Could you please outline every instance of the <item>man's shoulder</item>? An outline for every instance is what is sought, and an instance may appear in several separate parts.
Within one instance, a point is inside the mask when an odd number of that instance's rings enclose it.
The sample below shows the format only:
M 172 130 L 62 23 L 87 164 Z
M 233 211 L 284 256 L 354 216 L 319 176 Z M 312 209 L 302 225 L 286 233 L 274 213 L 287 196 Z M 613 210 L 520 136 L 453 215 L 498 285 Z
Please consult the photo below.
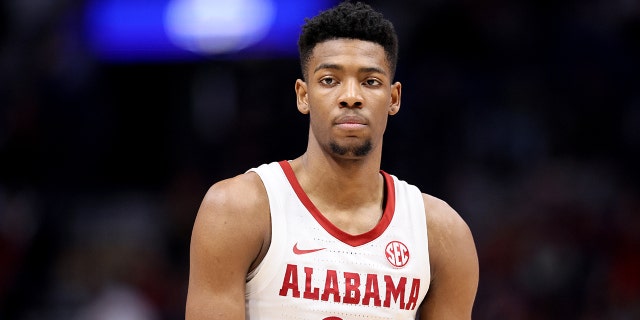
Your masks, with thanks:
M 247 171 L 247 172 L 239 174 L 238 175 L 215 182 L 209 189 L 209 191 L 218 192 L 234 192 L 238 189 L 259 187 L 261 185 L 261 181 L 259 176 L 256 172 L 252 171 Z
M 445 201 L 435 196 L 423 193 L 423 199 L 425 208 L 425 212 L 430 235 L 440 238 L 463 237 L 470 235 L 470 231 L 468 225 L 459 213 L 450 205 Z
M 457 212 L 444 200 L 432 195 L 422 192 L 422 197 L 425 205 L 425 209 L 428 213 L 432 213 L 438 217 L 442 215 L 449 216 L 447 215 L 457 214 Z
M 258 207 L 266 201 L 266 192 L 258 174 L 252 171 L 249 171 L 230 178 L 223 179 L 215 183 L 209 187 L 203 200 L 203 205 L 222 207 L 231 210 L 245 210 L 254 207 Z

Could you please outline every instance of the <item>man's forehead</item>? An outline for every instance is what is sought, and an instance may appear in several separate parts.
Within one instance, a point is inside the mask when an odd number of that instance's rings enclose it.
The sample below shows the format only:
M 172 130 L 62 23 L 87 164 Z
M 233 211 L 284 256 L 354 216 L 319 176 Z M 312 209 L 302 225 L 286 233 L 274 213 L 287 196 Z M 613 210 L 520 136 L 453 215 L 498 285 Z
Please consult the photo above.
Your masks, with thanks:
M 315 45 L 312 51 L 312 55 L 320 51 L 332 52 L 357 51 L 363 54 L 374 55 L 378 55 L 380 54 L 385 55 L 384 47 L 376 42 L 364 40 L 347 38 L 338 38 L 334 39 L 331 39 L 320 42 Z
M 329 40 L 319 43 L 315 46 L 310 56 L 308 68 L 313 72 L 321 68 L 341 69 L 350 66 L 356 66 L 359 68 L 376 68 L 384 70 L 384 73 L 388 73 L 389 65 L 386 53 L 383 47 L 375 42 L 353 39 L 341 39 Z

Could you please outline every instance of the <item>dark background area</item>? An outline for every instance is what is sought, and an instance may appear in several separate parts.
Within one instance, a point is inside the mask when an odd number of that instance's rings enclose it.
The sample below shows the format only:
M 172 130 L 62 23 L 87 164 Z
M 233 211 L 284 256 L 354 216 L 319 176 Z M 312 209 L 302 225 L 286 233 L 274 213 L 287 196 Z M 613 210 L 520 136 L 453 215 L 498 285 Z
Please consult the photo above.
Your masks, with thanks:
M 532 1 L 398 0 L 369 2 L 394 22 L 400 37 L 400 58 L 396 80 L 403 82 L 402 112 L 391 118 L 386 134 L 382 169 L 420 187 L 425 192 L 444 199 L 462 215 L 474 233 L 480 260 L 480 281 L 473 319 L 640 319 L 640 76 L 640 2 L 618 0 Z M 192 223 L 201 200 L 210 184 L 266 162 L 294 158 L 305 150 L 308 120 L 296 111 L 293 87 L 300 73 L 296 58 L 208 59 L 200 61 L 109 64 L 94 57 L 83 43 L 80 16 L 83 1 L 11 1 L 0 3 L 0 319 L 183 319 L 188 271 L 188 247 Z

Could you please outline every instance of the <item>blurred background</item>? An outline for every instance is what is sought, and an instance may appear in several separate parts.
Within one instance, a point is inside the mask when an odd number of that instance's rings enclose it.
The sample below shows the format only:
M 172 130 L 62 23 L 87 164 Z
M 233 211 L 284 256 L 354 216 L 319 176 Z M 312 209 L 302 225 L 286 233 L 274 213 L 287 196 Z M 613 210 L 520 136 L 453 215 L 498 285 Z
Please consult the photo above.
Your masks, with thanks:
M 183 319 L 188 275 L 188 251 L 191 228 L 201 200 L 210 184 L 266 162 L 294 158 L 305 150 L 308 120 L 295 109 L 294 82 L 300 75 L 296 49 L 298 30 L 304 20 L 337 1 L 246 0 L 238 1 L 194 0 L 3 0 L 0 5 L 0 319 Z M 471 226 L 478 249 L 481 273 L 473 319 L 640 319 L 640 2 L 632 0 L 488 0 L 367 1 L 394 22 L 401 41 L 397 80 L 403 83 L 402 111 L 390 119 L 381 168 L 450 203 Z

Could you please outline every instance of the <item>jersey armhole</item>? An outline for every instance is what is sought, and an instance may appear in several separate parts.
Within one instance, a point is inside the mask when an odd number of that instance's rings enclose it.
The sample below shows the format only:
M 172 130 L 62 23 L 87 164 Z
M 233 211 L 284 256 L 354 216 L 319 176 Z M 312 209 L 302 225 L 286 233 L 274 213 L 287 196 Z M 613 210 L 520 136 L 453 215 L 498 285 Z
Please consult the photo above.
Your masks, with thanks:
M 277 163 L 272 163 L 262 165 L 257 168 L 253 168 L 247 171 L 256 172 L 260 178 L 265 188 L 268 198 L 270 214 L 271 239 L 267 251 L 262 260 L 256 267 L 247 274 L 246 281 L 246 295 L 263 290 L 275 276 L 277 272 L 276 268 L 277 264 L 272 262 L 282 259 L 284 255 L 286 224 L 284 220 L 284 215 L 278 214 L 282 209 L 280 190 L 279 185 L 283 178 L 278 175 L 284 176 Z

